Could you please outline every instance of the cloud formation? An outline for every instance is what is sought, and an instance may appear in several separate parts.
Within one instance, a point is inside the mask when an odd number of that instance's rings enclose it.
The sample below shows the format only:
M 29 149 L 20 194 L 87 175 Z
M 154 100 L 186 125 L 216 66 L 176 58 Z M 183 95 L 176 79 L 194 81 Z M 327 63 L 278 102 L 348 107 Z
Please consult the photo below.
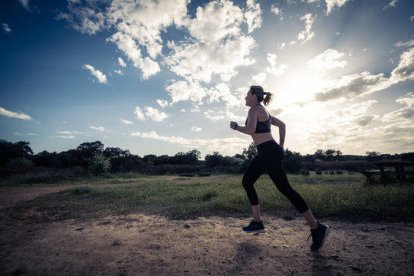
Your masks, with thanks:
M 90 129 L 95 130 L 101 132 L 110 132 L 109 130 L 101 126 L 102 127 L 90 126 Z
M 107 84 L 107 78 L 105 74 L 100 71 L 96 69 L 91 65 L 87 64 L 86 64 L 81 68 L 88 70 L 96 79 L 99 83 L 102 83 Z
M 373 75 L 368 72 L 363 72 L 359 74 L 347 75 L 342 77 L 338 80 L 332 81 L 330 87 L 328 87 L 323 91 L 315 94 L 315 99 L 318 101 L 326 101 L 338 99 L 349 99 L 380 91 L 398 83 L 401 82 L 414 79 L 414 48 L 410 48 L 401 54 L 399 63 L 396 68 L 393 69 L 389 78 L 385 77 L 384 73 Z
M 237 148 L 241 150 L 246 147 L 250 144 L 244 139 L 238 138 L 231 138 L 209 139 L 190 139 L 177 136 L 167 136 L 159 135 L 156 131 L 144 132 L 138 132 L 131 132 L 130 135 L 136 137 L 147 139 L 151 139 L 168 143 L 194 149 L 194 148 L 198 149 L 213 148 L 217 151 L 221 153 L 228 154 L 233 154 L 232 149 Z
M 12 31 L 11 28 L 7 25 L 9 24 L 3 23 L 2 26 L 3 30 L 7 33 L 10 33 Z
M 340 7 L 342 6 L 347 2 L 350 0 L 325 0 L 327 7 L 327 11 L 326 13 L 327 15 L 331 14 L 331 13 L 335 7 L 341 8 Z
M 348 63 L 344 60 L 340 60 L 343 58 L 344 54 L 332 49 L 327 49 L 327 50 L 308 61 L 308 65 L 313 69 L 319 71 L 325 71 L 337 68 L 342 68 Z
M 157 122 L 160 122 L 164 120 L 169 117 L 169 115 L 152 107 L 144 107 L 144 111 L 142 111 L 140 107 L 136 107 L 134 113 L 136 119 L 143 121 L 147 118 Z
M 132 125 L 133 123 L 134 122 L 124 119 L 120 119 L 121 123 L 127 125 Z
M 14 118 L 22 120 L 32 120 L 32 119 L 29 115 L 22 113 L 15 112 L 7 110 L 1 107 L 0 108 L 0 115 L 12 118 Z
M 312 30 L 312 26 L 315 19 L 312 15 L 313 14 L 308 13 L 299 19 L 305 23 L 305 30 L 301 31 L 298 35 L 297 38 L 300 43 L 303 44 L 307 42 L 313 38 L 314 37 L 314 33 Z

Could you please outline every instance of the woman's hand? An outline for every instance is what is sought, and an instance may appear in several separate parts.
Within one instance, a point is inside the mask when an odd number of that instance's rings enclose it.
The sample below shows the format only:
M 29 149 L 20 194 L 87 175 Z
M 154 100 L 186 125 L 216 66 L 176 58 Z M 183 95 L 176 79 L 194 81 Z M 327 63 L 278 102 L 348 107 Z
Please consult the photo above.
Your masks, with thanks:
M 230 124 L 230 128 L 235 129 L 233 130 L 237 130 L 238 125 L 237 122 L 231 121 Z

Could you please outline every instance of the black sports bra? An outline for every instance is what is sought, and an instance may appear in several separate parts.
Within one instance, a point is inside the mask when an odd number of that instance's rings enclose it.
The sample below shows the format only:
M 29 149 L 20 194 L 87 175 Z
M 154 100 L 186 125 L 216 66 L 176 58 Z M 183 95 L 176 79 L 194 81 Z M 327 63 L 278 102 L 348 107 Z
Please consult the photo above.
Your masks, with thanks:
M 265 121 L 260 122 L 259 120 L 257 123 L 255 133 L 267 133 L 271 132 L 271 116 L 269 116 L 269 118 Z M 247 118 L 245 124 L 246 126 L 247 124 Z

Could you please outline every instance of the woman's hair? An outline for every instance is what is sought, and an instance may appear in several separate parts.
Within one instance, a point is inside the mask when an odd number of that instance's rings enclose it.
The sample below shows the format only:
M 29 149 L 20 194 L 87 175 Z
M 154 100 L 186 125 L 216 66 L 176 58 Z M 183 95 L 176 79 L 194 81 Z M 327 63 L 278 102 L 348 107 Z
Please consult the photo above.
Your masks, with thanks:
M 256 95 L 257 98 L 259 103 L 263 101 L 263 102 L 266 107 L 271 100 L 272 98 L 272 93 L 268 92 L 264 92 L 263 88 L 260 86 L 250 86 L 250 91 L 252 95 Z

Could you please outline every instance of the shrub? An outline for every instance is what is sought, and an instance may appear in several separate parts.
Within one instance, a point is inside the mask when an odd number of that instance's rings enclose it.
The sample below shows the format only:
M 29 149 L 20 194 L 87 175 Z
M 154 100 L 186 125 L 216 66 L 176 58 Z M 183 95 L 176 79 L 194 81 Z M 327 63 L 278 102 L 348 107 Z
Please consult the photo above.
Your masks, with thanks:
M 89 163 L 89 170 L 92 174 L 96 175 L 100 175 L 104 174 L 108 172 L 110 167 L 110 159 L 106 157 L 102 154 L 98 153 L 99 154 L 94 154 L 92 158 Z

